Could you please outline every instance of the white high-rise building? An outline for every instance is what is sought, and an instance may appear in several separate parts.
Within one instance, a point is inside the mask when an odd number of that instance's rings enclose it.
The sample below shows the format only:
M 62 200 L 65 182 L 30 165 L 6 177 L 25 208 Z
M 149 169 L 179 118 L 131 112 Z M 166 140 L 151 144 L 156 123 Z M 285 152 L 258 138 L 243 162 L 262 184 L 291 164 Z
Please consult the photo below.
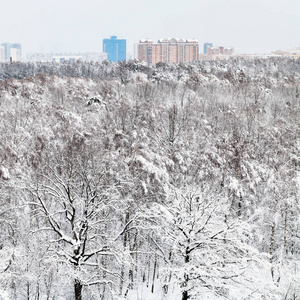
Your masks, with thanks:
M 21 53 L 20 49 L 16 48 L 11 48 L 10 51 L 10 57 L 12 62 L 20 61 L 21 59 Z
M 0 62 L 5 62 L 5 47 L 4 46 L 0 46 Z

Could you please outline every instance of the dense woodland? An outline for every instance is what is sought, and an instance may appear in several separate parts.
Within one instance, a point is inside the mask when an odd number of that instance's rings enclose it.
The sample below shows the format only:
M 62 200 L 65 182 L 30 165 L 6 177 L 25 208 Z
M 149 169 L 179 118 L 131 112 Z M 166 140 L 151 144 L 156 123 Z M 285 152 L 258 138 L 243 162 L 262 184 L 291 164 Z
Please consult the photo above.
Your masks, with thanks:
M 116 63 L 26 63 L 0 64 L 0 279 L 0 300 L 94 300 L 118 300 L 257 299 L 300 300 L 300 60 L 272 58 L 263 60 L 204 61 L 192 64 L 146 66 L 135 61 Z

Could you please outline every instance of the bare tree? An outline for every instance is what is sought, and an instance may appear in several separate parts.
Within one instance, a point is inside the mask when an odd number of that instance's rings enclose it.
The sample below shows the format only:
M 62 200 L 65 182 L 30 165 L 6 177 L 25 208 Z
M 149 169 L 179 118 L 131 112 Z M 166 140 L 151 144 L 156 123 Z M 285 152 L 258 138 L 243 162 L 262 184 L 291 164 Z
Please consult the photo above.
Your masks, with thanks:
M 163 229 L 165 236 L 164 243 L 170 247 L 172 255 L 168 255 L 168 251 L 159 251 L 160 255 L 164 252 L 163 256 L 170 265 L 169 267 L 172 271 L 172 277 L 175 277 L 182 291 L 182 300 L 204 298 L 211 294 L 219 297 L 230 298 L 231 293 L 238 288 L 234 287 L 243 278 L 245 270 L 248 268 L 251 261 L 255 261 L 259 257 L 249 244 L 250 235 L 247 228 L 230 217 L 230 205 L 228 200 L 221 194 L 216 194 L 207 188 L 202 190 L 189 188 L 183 191 L 178 191 L 173 193 L 169 200 L 169 205 L 165 207 L 155 207 L 155 210 L 161 212 L 160 218 L 165 221 L 160 225 Z M 244 286 L 245 292 L 252 293 L 251 289 L 247 290 L 248 287 Z M 165 245 L 158 249 L 167 249 Z M 167 280 L 166 285 L 170 284 L 170 280 Z M 168 258 L 172 256 L 172 261 Z
M 119 276 L 117 269 L 110 270 L 108 266 L 101 265 L 101 257 L 107 257 L 111 260 L 117 259 L 122 260 L 120 250 L 121 242 L 120 238 L 129 228 L 134 219 L 128 219 L 126 225 L 121 228 L 119 220 L 122 209 L 122 202 L 119 196 L 118 187 L 114 185 L 107 185 L 104 170 L 97 170 L 91 164 L 92 160 L 85 160 L 65 158 L 64 162 L 60 161 L 55 165 L 47 165 L 37 177 L 35 184 L 31 184 L 30 190 L 34 199 L 31 204 L 44 215 L 49 226 L 43 230 L 51 230 L 51 251 L 67 265 L 73 267 L 74 288 L 75 300 L 83 300 L 83 287 L 98 284 L 110 284 L 110 276 Z M 89 276 L 85 275 L 84 270 L 89 270 Z M 106 278 L 100 276 L 106 273 Z

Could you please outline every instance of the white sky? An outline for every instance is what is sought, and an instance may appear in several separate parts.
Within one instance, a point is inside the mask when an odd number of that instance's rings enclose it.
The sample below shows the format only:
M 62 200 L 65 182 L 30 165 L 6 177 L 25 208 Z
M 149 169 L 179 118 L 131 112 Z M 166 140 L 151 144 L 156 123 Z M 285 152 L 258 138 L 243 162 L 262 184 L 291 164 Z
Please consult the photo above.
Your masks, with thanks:
M 142 38 L 149 38 L 155 41 L 159 38 L 169 37 L 188 38 L 196 38 L 200 45 L 200 52 L 203 52 L 203 43 L 212 41 L 215 45 L 232 46 L 239 52 L 268 52 L 279 49 L 284 50 L 300 46 L 300 0 L 172 0 L 40 0 L 9 0 L 1 2 L 0 32 L 0 42 L 21 42 L 24 52 L 43 52 L 58 51 L 81 52 L 102 50 L 102 39 L 114 35 L 127 39 L 127 52 L 133 53 L 133 43 Z

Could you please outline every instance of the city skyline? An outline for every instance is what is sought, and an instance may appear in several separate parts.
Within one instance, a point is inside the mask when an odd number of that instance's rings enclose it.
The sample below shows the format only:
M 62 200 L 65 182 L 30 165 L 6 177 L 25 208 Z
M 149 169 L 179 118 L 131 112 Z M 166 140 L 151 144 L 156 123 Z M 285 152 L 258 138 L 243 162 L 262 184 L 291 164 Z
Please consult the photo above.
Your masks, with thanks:
M 126 0 L 99 1 L 89 0 L 84 2 L 77 0 L 72 1 L 66 0 L 62 2 L 57 0 L 47 1 L 30 0 L 24 1 L 16 0 L 12 2 L 7 1 L 1 6 L 4 13 L 0 21 L 0 42 L 13 42 L 18 41 L 22 46 L 25 53 L 32 52 L 77 52 L 102 51 L 102 39 L 112 35 L 116 35 L 127 40 L 128 52 L 133 56 L 133 45 L 141 39 L 148 38 L 155 40 L 166 37 L 189 37 L 197 39 L 201 45 L 208 41 L 216 45 L 224 45 L 235 48 L 236 52 L 243 53 L 263 53 L 279 49 L 286 50 L 300 45 L 300 7 L 297 0 L 288 0 L 284 2 L 267 0 L 222 0 L 188 0 L 183 3 L 176 0 L 160 2 L 156 0 L 148 1 Z
M 253 54 L 241 53 L 236 53 L 234 48 L 221 45 L 216 46 L 207 42 L 203 44 L 203 53 L 200 52 L 201 47 L 196 39 L 185 39 L 169 38 L 159 39 L 156 44 L 150 39 L 143 39 L 134 45 L 134 57 L 126 57 L 126 39 L 117 39 L 117 36 L 111 36 L 110 39 L 103 39 L 103 52 L 99 51 L 79 52 L 35 52 L 27 53 L 26 57 L 22 55 L 22 45 L 18 43 L 4 43 L 0 44 L 0 62 L 32 61 L 51 62 L 78 61 L 77 60 L 92 62 L 102 62 L 106 60 L 114 62 L 136 59 L 151 65 L 161 62 L 170 63 L 187 63 L 202 60 L 228 59 L 231 57 L 242 57 L 246 59 L 257 58 L 280 57 L 287 57 L 300 58 L 300 47 L 296 47 L 288 50 L 276 50 L 269 53 L 257 53 Z

